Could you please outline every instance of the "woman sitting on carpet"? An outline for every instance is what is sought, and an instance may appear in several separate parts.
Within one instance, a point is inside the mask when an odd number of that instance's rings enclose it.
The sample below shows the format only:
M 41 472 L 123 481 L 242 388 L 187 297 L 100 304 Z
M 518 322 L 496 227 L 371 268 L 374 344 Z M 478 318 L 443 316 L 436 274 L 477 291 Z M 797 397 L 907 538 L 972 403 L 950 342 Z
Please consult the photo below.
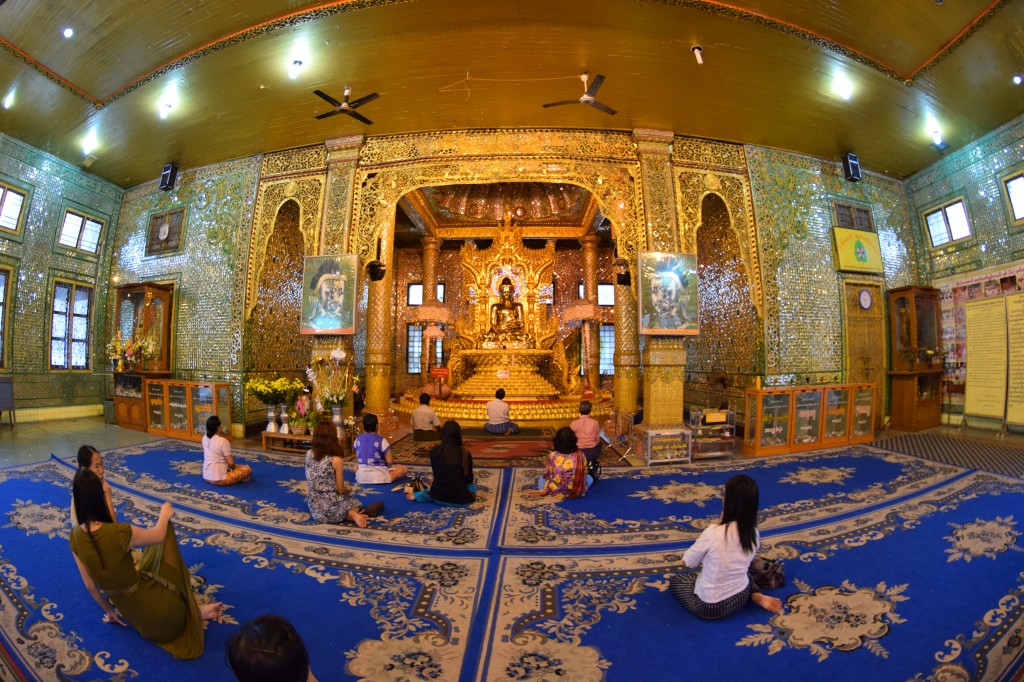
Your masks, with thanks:
M 387 440 L 376 433 L 379 421 L 376 415 L 368 412 L 363 418 L 364 433 L 356 438 L 353 445 L 356 455 L 355 472 L 356 482 L 363 484 L 387 484 L 406 475 L 408 470 L 407 466 L 394 464 L 390 450 L 390 446 Z
M 723 511 L 719 522 L 705 529 L 683 556 L 686 567 L 695 568 L 703 563 L 702 570 L 675 574 L 670 581 L 670 588 L 673 594 L 689 612 L 704 620 L 720 620 L 737 612 L 749 601 L 753 601 L 766 610 L 777 613 L 782 609 L 781 601 L 760 592 L 748 574 L 749 568 L 759 546 L 759 535 L 756 527 L 759 502 L 759 491 L 756 482 L 748 476 L 739 474 L 726 481 L 723 502 Z
M 553 440 L 553 450 L 549 455 L 545 471 L 538 483 L 537 489 L 526 493 L 530 497 L 552 496 L 557 499 L 576 498 L 584 496 L 594 480 L 587 474 L 588 466 L 585 456 L 577 446 L 577 437 L 570 427 L 562 427 L 556 433 Z
M 463 447 L 461 427 L 457 421 L 448 420 L 441 429 L 441 443 L 434 447 L 429 454 L 432 470 L 432 483 L 429 490 L 406 493 L 407 499 L 419 502 L 432 502 L 447 506 L 467 506 L 475 501 L 476 488 L 473 482 L 472 456 L 467 448 Z
M 174 511 L 170 502 L 164 502 L 156 526 L 148 528 L 113 521 L 105 500 L 102 480 L 90 469 L 79 469 L 73 481 L 73 496 L 79 524 L 71 531 L 70 546 L 86 589 L 104 612 L 103 622 L 130 625 L 144 637 L 157 644 L 179 659 L 195 659 L 203 653 L 204 637 L 203 621 L 220 617 L 224 609 L 221 603 L 198 605 L 192 593 L 189 571 L 180 554 L 178 543 L 170 519 Z M 133 545 L 146 547 L 137 570 L 130 549 Z
M 379 515 L 385 506 L 380 501 L 363 508 L 359 499 L 352 495 L 352 487 L 344 482 L 343 450 L 337 438 L 337 428 L 330 422 L 322 421 L 315 426 L 313 434 L 313 447 L 306 453 L 305 468 L 308 487 L 307 501 L 311 516 L 318 523 L 340 523 L 351 522 L 362 528 L 366 528 L 368 518 Z
M 206 482 L 216 485 L 229 485 L 250 481 L 252 476 L 252 468 L 247 465 L 237 465 L 231 453 L 231 446 L 227 439 L 220 435 L 221 421 L 218 416 L 214 415 L 208 418 L 206 424 L 206 434 L 201 441 L 204 453 L 203 478 Z
M 112 520 L 116 522 L 116 514 L 112 499 L 112 490 L 110 485 L 104 480 L 104 468 L 101 454 L 92 445 L 82 445 L 78 451 L 77 456 L 78 469 L 85 469 L 93 471 L 100 479 L 102 483 L 105 502 Z M 72 521 L 72 525 L 76 525 L 76 511 L 73 499 L 72 502 L 71 513 Z

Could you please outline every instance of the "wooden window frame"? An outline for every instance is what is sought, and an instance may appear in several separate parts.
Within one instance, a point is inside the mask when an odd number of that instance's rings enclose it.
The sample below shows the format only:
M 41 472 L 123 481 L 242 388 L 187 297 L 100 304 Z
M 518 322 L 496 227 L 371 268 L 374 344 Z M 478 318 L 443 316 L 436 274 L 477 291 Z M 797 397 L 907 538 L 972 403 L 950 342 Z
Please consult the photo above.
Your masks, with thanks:
M 958 195 L 934 204 L 920 212 L 922 226 L 931 251 L 943 250 L 952 247 L 958 247 L 971 241 L 975 237 L 968 204 L 964 195 Z M 967 222 L 968 234 L 954 240 L 946 210 L 958 204 L 962 204 Z M 928 217 L 937 213 L 941 214 L 948 241 L 938 244 L 934 243 L 928 221 Z
M 1002 173 L 998 179 L 1001 192 L 1003 197 L 1007 220 L 1008 232 L 1013 233 L 1024 231 L 1024 206 L 1020 207 L 1022 210 L 1022 218 L 1015 217 L 1013 204 L 1009 190 L 1009 184 L 1016 181 L 1024 182 L 1024 164 L 1018 164 L 1012 168 L 1007 172 Z
M 30 198 L 30 192 L 25 189 L 6 182 L 0 181 L 0 209 L 1 209 L 11 193 L 18 195 L 22 197 L 22 203 L 15 221 L 15 226 L 13 229 L 0 226 L 0 235 L 10 238 L 13 237 L 19 237 L 22 233 Z
M 65 372 L 71 372 L 92 371 L 91 356 L 93 348 L 92 340 L 93 332 L 92 318 L 95 306 L 95 287 L 90 284 L 63 279 L 54 279 L 51 289 L 50 302 L 50 311 L 48 333 L 49 342 L 48 347 L 48 366 L 50 371 Z M 68 306 L 68 313 L 58 313 L 55 308 L 57 289 L 64 286 L 69 287 Z M 88 312 L 84 315 L 77 315 L 74 311 L 74 304 L 79 290 L 89 290 Z M 73 351 L 74 343 L 86 343 L 85 362 L 85 367 L 77 367 L 73 365 Z M 66 364 L 62 366 L 53 364 L 54 341 L 61 341 L 65 342 L 64 359 Z M 86 339 L 73 339 L 74 321 L 76 317 L 84 317 L 86 321 Z M 66 315 L 65 333 L 64 337 L 57 337 L 53 335 L 53 329 L 54 319 L 59 315 Z
M 98 256 L 103 240 L 104 230 L 107 223 L 94 216 L 73 208 L 65 208 L 56 236 L 56 245 L 61 248 L 95 257 Z M 61 241 L 64 231 L 64 227 L 70 214 L 82 218 L 82 224 L 77 237 L 75 246 L 68 245 Z M 82 248 L 82 238 L 85 233 L 85 226 L 87 221 L 100 225 L 96 242 L 96 251 L 91 251 L 86 248 Z

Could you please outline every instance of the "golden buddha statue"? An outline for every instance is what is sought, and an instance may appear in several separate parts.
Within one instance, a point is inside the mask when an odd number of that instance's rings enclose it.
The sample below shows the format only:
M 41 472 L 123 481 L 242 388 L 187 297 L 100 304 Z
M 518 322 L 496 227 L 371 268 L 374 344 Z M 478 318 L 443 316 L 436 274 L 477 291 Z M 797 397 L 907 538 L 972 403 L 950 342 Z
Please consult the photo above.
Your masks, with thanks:
M 525 318 L 522 304 L 514 300 L 515 294 L 515 288 L 510 278 L 504 277 L 499 286 L 499 301 L 491 305 L 489 318 L 490 322 L 490 327 L 486 335 L 487 340 L 498 342 L 525 342 L 529 340 L 529 336 L 525 331 Z

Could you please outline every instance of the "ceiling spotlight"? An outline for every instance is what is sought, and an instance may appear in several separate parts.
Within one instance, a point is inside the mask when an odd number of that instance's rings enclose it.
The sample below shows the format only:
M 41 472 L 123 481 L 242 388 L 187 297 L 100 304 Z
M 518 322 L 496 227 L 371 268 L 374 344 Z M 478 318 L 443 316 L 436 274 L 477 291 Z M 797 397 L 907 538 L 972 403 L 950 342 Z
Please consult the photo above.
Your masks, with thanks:
M 691 48 L 691 52 L 693 53 L 698 64 L 701 65 L 703 64 L 702 52 L 703 50 L 702 46 L 696 45 Z
M 289 77 L 293 79 L 297 78 L 302 68 L 303 64 L 302 60 L 298 59 L 294 59 L 289 68 Z
M 165 119 L 169 115 L 173 108 L 173 105 L 169 102 L 165 102 L 160 106 L 159 115 L 160 119 Z
M 64 28 L 62 33 L 64 38 L 69 39 L 74 36 L 74 31 L 71 27 L 68 27 Z
M 1022 82 L 1022 76 L 1020 75 L 1014 75 L 1012 79 L 1013 83 L 1016 85 L 1020 85 Z
M 14 105 L 15 93 L 13 89 L 2 99 L 2 105 L 4 109 L 9 109 Z

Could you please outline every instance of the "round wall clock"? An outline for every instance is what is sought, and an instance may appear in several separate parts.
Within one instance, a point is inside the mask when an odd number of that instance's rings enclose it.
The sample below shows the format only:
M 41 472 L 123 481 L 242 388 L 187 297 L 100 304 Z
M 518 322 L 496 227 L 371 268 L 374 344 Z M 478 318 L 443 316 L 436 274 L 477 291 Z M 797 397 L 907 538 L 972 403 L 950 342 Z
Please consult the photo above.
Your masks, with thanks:
M 873 298 L 871 292 L 867 289 L 863 289 L 859 291 L 858 300 L 859 304 L 862 309 L 866 310 L 870 309 L 873 303 Z

